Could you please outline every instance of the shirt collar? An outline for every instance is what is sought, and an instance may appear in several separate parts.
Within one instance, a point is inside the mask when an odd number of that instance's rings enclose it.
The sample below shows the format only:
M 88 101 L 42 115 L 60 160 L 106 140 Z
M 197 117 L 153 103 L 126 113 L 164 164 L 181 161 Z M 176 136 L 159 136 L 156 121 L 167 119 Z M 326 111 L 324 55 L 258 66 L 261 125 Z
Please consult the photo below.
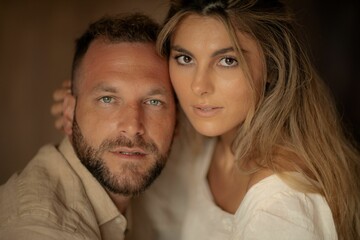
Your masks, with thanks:
M 120 216 L 122 219 L 123 217 L 105 190 L 102 186 L 93 176 L 81 162 L 79 158 L 78 158 L 68 137 L 64 138 L 59 147 L 59 150 L 71 166 L 78 175 L 82 181 L 86 192 L 89 199 L 93 207 L 99 225 L 101 225 Z

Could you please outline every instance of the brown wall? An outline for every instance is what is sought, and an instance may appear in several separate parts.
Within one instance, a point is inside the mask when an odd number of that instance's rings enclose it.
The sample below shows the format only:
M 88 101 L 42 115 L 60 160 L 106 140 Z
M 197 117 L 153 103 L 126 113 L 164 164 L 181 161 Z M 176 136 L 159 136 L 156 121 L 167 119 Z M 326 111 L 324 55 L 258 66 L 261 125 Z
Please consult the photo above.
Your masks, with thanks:
M 82 33 L 89 22 L 94 20 L 107 13 L 113 13 L 133 11 L 144 11 L 160 21 L 163 17 L 167 8 L 167 0 L 109 0 L 100 2 L 95 0 L 57 1 L 39 0 L 35 1 L 25 0 L 0 0 L 0 107 L 1 111 L 0 124 L 0 184 L 4 182 L 12 173 L 21 169 L 31 158 L 44 143 L 61 141 L 62 135 L 53 128 L 53 119 L 49 113 L 53 90 L 59 86 L 63 80 L 69 78 L 70 67 L 74 46 L 74 39 Z M 355 1 L 341 2 L 341 5 L 329 2 L 325 5 L 320 5 L 320 1 L 305 0 L 300 2 L 293 0 L 293 4 L 297 9 L 314 53 L 314 60 L 333 91 L 346 121 L 358 136 L 360 132 L 358 126 L 360 122 L 359 99 L 360 94 L 359 63 L 359 27 L 354 25 L 359 22 L 359 9 Z

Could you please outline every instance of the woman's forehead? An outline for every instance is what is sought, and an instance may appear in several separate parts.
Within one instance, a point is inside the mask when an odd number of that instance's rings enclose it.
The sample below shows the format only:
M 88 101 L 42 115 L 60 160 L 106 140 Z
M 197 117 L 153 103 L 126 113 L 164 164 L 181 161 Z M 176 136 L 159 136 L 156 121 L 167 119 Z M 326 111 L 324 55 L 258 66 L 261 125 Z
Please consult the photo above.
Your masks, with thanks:
M 231 33 L 229 29 L 225 24 L 219 17 L 215 16 L 205 16 L 193 13 L 183 17 L 177 24 L 171 37 L 171 43 L 176 45 L 176 42 L 185 40 L 192 41 L 197 39 L 204 38 L 206 42 L 221 38 L 223 42 L 224 41 L 228 42 L 229 45 L 233 45 L 233 40 L 235 40 L 242 50 L 248 51 L 253 50 L 259 51 L 259 47 L 257 43 L 251 35 L 243 31 L 234 28 L 235 32 Z M 231 35 L 236 36 L 236 40 L 231 38 Z

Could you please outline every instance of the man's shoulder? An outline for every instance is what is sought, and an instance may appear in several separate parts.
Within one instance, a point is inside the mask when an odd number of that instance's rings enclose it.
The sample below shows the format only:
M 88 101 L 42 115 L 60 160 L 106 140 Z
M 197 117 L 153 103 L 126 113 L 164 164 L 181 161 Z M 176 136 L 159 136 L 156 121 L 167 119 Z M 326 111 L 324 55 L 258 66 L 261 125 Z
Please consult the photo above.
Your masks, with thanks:
M 42 147 L 26 166 L 20 174 L 14 174 L 3 187 L 2 191 L 16 193 L 19 200 L 20 198 L 19 204 L 35 206 L 40 205 L 44 208 L 47 203 L 61 202 L 64 203 L 70 203 L 86 197 L 82 182 L 80 178 L 60 152 L 56 149 L 58 148 L 54 145 L 49 144 Z M 0 195 L 2 199 L 10 198 L 11 195 L 5 194 Z
M 34 228 L 41 226 L 46 229 L 58 230 L 71 232 L 76 231 L 84 224 L 96 226 L 96 222 L 90 201 L 87 197 L 82 181 L 66 160 L 54 145 L 46 145 L 40 149 L 36 155 L 19 175 L 15 175 L 9 179 L 7 183 L 1 186 L 0 195 L 0 229 L 22 229 L 30 225 Z

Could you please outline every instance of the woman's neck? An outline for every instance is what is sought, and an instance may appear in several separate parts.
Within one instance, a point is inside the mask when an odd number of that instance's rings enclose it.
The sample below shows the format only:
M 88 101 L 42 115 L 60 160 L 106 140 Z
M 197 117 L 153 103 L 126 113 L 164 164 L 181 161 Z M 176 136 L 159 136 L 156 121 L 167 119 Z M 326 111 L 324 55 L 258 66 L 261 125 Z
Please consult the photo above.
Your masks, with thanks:
M 218 136 L 218 141 L 215 147 L 210 166 L 209 167 L 207 177 L 209 187 L 212 193 L 215 204 L 225 211 L 234 214 L 246 192 L 246 176 L 242 175 L 236 165 L 235 157 L 233 153 L 231 148 L 232 144 L 232 138 L 228 135 Z M 239 182 L 242 186 L 239 186 Z
M 215 148 L 211 163 L 208 171 L 207 178 L 209 186 L 216 204 L 225 211 L 234 214 L 238 208 L 249 188 L 262 179 L 272 174 L 272 172 L 266 169 L 262 169 L 255 173 L 249 174 L 243 172 L 239 169 L 238 164 L 232 149 L 232 145 L 235 133 L 230 133 L 225 135 L 220 136 Z
M 224 170 L 228 170 L 231 171 L 234 169 L 235 159 L 234 153 L 232 151 L 231 147 L 231 143 L 225 139 L 219 137 L 214 153 L 212 160 L 212 164 L 213 163 Z

